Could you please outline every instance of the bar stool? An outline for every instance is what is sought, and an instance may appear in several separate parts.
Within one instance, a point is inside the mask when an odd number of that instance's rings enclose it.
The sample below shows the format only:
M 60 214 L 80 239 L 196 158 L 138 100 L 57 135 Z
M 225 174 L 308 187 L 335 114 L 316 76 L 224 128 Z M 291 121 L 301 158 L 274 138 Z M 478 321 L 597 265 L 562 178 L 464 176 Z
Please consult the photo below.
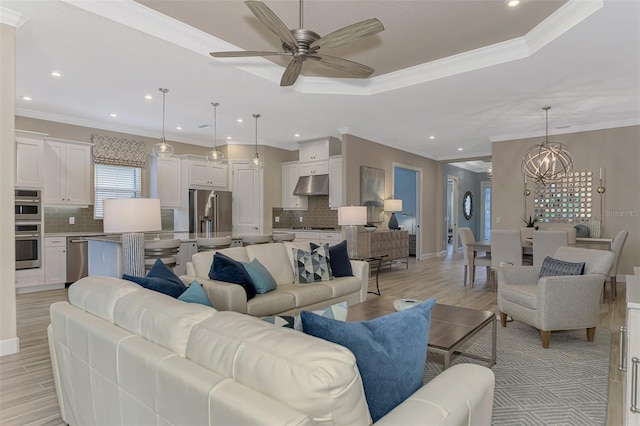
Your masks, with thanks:
M 173 269 L 177 264 L 181 241 L 180 239 L 167 239 L 165 240 L 149 240 L 144 242 L 145 270 L 150 270 L 158 258 L 168 267 Z
M 244 235 L 246 236 L 242 236 L 242 240 L 243 246 L 245 246 L 257 244 L 262 244 L 269 243 L 272 236 L 268 235 Z
M 295 233 L 274 233 L 273 236 L 273 241 L 275 242 L 294 241 L 295 237 Z
M 230 247 L 232 242 L 231 235 L 226 237 L 200 238 L 197 239 L 197 251 L 199 252 L 216 250 Z

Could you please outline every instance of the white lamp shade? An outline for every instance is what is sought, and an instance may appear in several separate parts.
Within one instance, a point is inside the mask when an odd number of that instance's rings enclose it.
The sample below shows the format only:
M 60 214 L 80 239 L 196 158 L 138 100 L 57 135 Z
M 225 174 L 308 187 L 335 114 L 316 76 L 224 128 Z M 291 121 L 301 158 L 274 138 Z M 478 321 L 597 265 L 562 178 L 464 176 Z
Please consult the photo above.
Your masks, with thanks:
M 338 225 L 365 225 L 367 222 L 367 206 L 350 206 L 348 207 L 338 207 Z
M 384 200 L 384 211 L 389 212 L 393 212 L 402 211 L 403 208 L 401 199 L 387 199 L 389 200 Z
M 128 198 L 124 199 L 108 199 L 104 200 L 103 207 L 104 214 L 103 225 L 105 233 L 122 233 L 145 232 L 158 231 L 162 229 L 161 223 L 160 200 L 147 198 Z

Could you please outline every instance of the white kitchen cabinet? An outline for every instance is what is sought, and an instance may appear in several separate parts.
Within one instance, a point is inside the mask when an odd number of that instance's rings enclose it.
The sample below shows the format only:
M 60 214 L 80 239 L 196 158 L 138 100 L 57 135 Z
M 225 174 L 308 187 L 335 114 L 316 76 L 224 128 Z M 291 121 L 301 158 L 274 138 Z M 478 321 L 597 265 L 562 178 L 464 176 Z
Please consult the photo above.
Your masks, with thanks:
M 42 188 L 44 184 L 44 145 L 47 134 L 17 130 L 16 129 L 15 134 L 16 147 L 15 145 L 15 186 L 19 188 Z
M 295 242 L 313 242 L 314 244 L 321 245 L 327 243 L 331 246 L 335 245 L 342 241 L 341 232 L 333 232 L 310 230 L 295 230 Z
M 174 273 L 179 276 L 188 274 L 186 268 L 187 262 L 191 262 L 192 257 L 197 251 L 197 245 L 195 241 L 188 241 L 180 243 L 180 249 L 176 266 L 172 269 Z
M 299 172 L 300 176 L 321 175 L 329 174 L 329 165 L 328 161 L 314 161 L 316 162 L 302 163 L 302 161 L 299 165 Z
M 626 319 L 626 327 L 621 331 L 620 338 L 620 356 L 619 369 L 626 370 L 623 379 L 623 424 L 626 426 L 636 425 L 640 424 L 640 275 L 627 275 L 626 280 L 626 296 L 627 300 Z
M 329 160 L 329 207 L 332 209 L 336 209 L 342 206 L 342 156 L 332 156 Z
M 67 262 L 66 243 L 66 238 L 62 237 L 48 237 L 44 239 L 45 248 L 44 253 L 45 284 L 62 284 L 66 283 L 66 266 Z
M 227 189 L 227 164 L 214 164 L 207 162 L 205 158 L 195 159 L 190 156 L 186 161 L 187 166 L 188 188 L 203 189 L 215 188 L 220 189 Z
M 91 144 L 52 138 L 47 138 L 44 147 L 45 156 L 44 169 L 45 180 L 44 185 L 43 201 L 45 205 L 62 205 L 87 206 L 91 203 L 91 186 L 93 185 L 91 169 Z
M 166 208 L 180 208 L 182 204 L 182 192 L 181 159 L 177 157 L 162 158 L 158 158 L 152 155 L 149 159 L 149 193 L 151 198 L 160 198 L 161 207 Z
M 302 162 L 327 161 L 329 158 L 329 139 L 323 139 L 325 140 L 312 141 L 308 142 L 300 143 L 299 148 L 299 161 Z
M 342 240 L 342 236 L 341 232 L 320 232 L 319 237 L 319 244 L 322 245 L 326 243 L 327 243 L 331 246 L 332 246 L 341 242 Z
M 308 206 L 308 197 L 304 196 L 297 196 L 293 195 L 294 190 L 299 178 L 299 162 L 288 162 L 282 164 L 282 205 L 283 209 L 307 210 Z
M 20 294 L 35 291 L 39 291 L 48 289 L 44 285 L 44 268 L 33 268 L 29 269 L 16 270 L 15 279 L 16 293 Z M 61 288 L 65 288 L 63 284 Z

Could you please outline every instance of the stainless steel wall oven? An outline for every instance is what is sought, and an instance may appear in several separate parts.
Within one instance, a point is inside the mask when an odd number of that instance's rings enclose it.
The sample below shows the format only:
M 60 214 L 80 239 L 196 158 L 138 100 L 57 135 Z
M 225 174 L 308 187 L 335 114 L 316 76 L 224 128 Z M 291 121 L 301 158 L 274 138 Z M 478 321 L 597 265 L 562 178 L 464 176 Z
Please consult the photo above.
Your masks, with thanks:
M 41 221 L 42 216 L 41 190 L 23 189 L 15 189 L 15 219 L 16 223 L 23 221 Z
M 17 270 L 41 267 L 42 251 L 42 244 L 41 227 L 40 223 L 21 223 L 15 225 L 15 251 L 16 257 L 15 261 Z

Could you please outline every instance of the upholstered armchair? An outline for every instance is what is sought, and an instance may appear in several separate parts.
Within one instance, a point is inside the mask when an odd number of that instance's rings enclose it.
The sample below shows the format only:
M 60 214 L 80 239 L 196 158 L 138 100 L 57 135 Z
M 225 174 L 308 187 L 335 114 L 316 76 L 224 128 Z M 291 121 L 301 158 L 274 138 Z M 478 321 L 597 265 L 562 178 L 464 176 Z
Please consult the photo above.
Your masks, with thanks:
M 558 248 L 552 258 L 572 263 L 585 262 L 583 275 L 548 276 L 539 278 L 541 266 L 507 266 L 498 268 L 498 293 L 497 300 L 502 327 L 506 326 L 507 316 L 535 327 L 539 329 L 543 348 L 549 348 L 551 331 L 586 328 L 588 342 L 593 341 L 598 320 L 599 307 L 603 285 L 614 259 L 613 253 L 609 251 L 577 248 L 564 246 Z

